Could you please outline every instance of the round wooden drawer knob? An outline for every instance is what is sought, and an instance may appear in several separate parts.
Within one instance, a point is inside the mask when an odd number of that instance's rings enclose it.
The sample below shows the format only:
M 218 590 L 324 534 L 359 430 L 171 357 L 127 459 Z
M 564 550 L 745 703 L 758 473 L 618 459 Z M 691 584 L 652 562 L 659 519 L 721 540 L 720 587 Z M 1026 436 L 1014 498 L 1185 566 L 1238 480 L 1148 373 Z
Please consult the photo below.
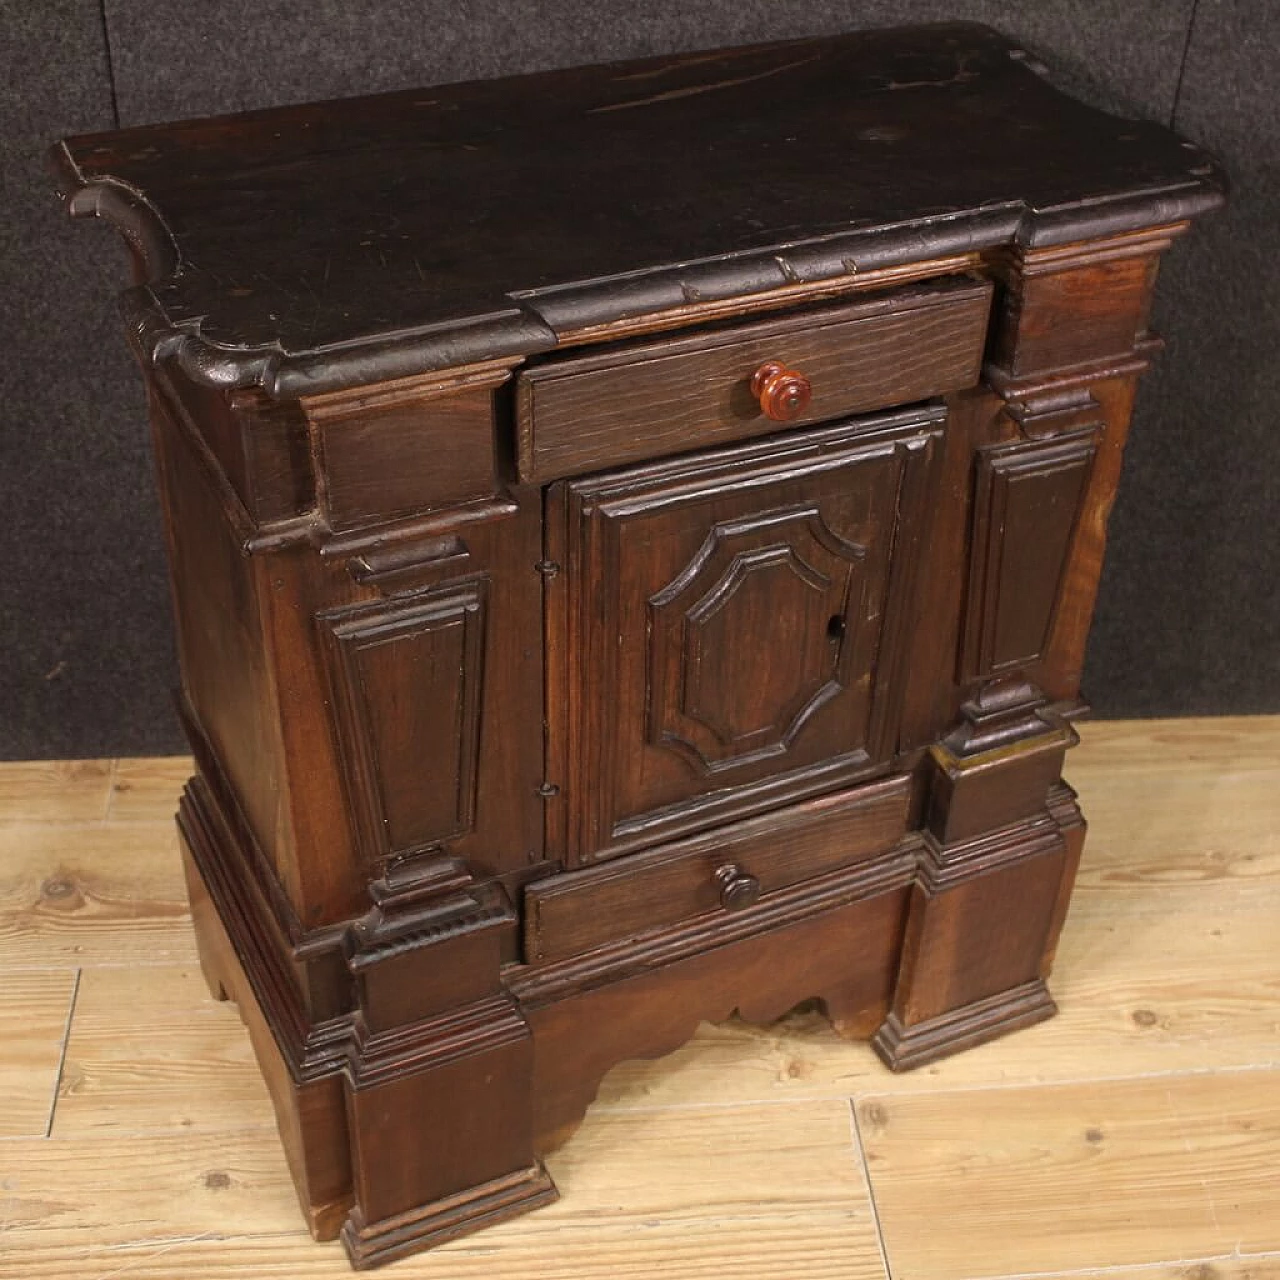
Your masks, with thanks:
M 716 879 L 720 887 L 720 903 L 725 910 L 734 911 L 748 907 L 756 902 L 760 895 L 761 887 L 758 879 L 734 864 L 728 864 L 718 869 Z
M 782 422 L 791 421 L 803 413 L 812 399 L 812 388 L 808 379 L 800 372 L 788 369 L 780 362 L 770 361 L 760 365 L 751 378 L 751 391 L 759 401 L 762 412 L 771 420 Z

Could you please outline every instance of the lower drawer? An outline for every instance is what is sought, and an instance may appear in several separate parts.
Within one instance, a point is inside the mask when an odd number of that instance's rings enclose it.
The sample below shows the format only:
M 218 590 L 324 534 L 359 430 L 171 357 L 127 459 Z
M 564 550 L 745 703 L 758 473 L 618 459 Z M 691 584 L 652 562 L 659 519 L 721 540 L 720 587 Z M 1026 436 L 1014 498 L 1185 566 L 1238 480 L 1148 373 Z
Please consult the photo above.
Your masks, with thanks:
M 558 960 L 710 912 L 748 910 L 759 896 L 887 852 L 906 834 L 911 796 L 911 778 L 902 776 L 841 792 L 743 821 L 597 867 L 561 875 L 530 885 L 525 892 L 525 958 L 529 964 Z

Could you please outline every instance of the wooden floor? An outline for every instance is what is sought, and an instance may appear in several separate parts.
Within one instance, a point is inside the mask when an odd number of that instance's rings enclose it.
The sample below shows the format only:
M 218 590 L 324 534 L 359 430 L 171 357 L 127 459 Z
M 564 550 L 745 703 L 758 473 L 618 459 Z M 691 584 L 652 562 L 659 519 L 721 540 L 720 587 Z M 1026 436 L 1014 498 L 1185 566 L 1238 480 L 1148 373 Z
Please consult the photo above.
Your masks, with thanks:
M 1280 1275 L 1280 717 L 1086 725 L 1068 764 L 1092 827 L 1053 986 L 1063 1011 L 1056 1020 L 910 1076 L 892 1078 L 863 1046 L 839 1042 L 815 1014 L 799 1012 L 773 1027 L 707 1026 L 687 1048 L 658 1063 L 626 1064 L 613 1072 L 577 1137 L 549 1162 L 563 1197 L 556 1206 L 392 1267 L 389 1277 L 463 1278 L 872 1280 L 1120 1273 L 1138 1280 L 1276 1280 Z M 339 1245 L 314 1245 L 303 1232 L 265 1095 L 235 1010 L 208 1000 L 196 964 L 170 814 L 188 767 L 184 759 L 0 765 L 0 1276 L 24 1278 L 321 1278 L 348 1274 Z

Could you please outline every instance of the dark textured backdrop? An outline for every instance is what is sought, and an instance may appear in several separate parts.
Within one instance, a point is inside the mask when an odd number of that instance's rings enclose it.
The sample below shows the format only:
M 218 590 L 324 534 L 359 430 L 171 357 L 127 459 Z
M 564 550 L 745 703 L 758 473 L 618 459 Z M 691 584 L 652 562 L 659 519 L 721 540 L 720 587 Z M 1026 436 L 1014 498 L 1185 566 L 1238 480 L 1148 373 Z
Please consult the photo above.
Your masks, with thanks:
M 1102 715 L 1280 711 L 1280 593 L 1276 593 L 1280 379 L 1278 286 L 1280 7 L 1257 0 L 1042 0 L 1036 5 L 968 1 L 678 0 L 642 5 L 631 0 L 527 1 L 485 7 L 462 0 L 320 0 L 304 6 L 279 0 L 46 0 L 0 0 L 6 90 L 0 109 L 4 186 L 0 268 L 4 553 L 0 563 L 0 757 L 79 756 L 182 750 L 168 695 L 176 680 L 158 515 L 152 492 L 141 387 L 118 332 L 113 296 L 124 283 L 124 255 L 109 231 L 64 221 L 41 168 L 44 146 L 67 132 L 616 58 L 897 23 L 967 17 L 992 22 L 1040 54 L 1067 88 L 1107 108 L 1169 122 L 1225 159 L 1236 187 L 1229 213 L 1205 220 L 1167 259 L 1155 318 L 1171 349 L 1142 386 L 1089 658 L 1085 689 Z

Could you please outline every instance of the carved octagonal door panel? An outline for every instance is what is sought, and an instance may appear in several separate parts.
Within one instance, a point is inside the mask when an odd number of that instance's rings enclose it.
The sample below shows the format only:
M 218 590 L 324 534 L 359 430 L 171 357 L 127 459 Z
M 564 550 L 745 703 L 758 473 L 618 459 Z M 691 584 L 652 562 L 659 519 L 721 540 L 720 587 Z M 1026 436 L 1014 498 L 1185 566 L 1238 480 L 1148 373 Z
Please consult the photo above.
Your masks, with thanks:
M 548 497 L 549 556 L 565 566 L 549 587 L 550 773 L 563 780 L 548 835 L 570 862 L 590 861 L 851 780 L 891 755 L 896 731 L 898 634 L 907 624 L 915 543 L 920 535 L 933 444 L 941 430 L 941 408 L 894 414 L 555 486 Z
M 650 599 L 649 648 L 651 661 L 648 742 L 685 753 L 696 772 L 722 773 L 789 750 L 807 720 L 823 705 L 849 686 L 854 646 L 846 643 L 847 616 L 858 617 L 865 591 L 867 548 L 842 538 L 827 525 L 815 505 L 716 523 L 691 561 L 675 579 Z

